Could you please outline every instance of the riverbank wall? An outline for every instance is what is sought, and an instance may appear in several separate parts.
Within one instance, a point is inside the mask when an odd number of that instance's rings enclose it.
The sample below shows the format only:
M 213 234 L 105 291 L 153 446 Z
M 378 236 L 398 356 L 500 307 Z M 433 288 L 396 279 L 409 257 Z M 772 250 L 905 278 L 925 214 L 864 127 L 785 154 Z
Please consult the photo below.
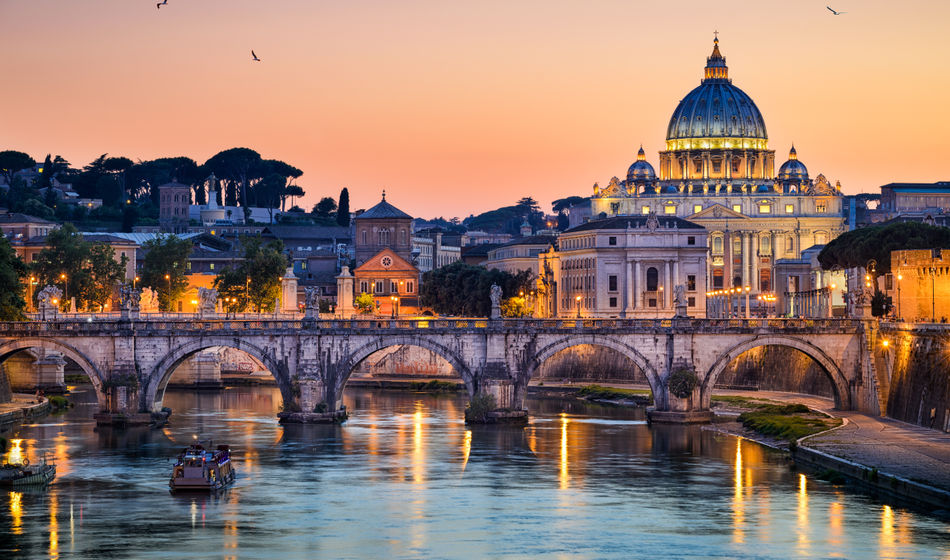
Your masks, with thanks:
M 886 416 L 924 427 L 950 432 L 950 329 L 936 326 L 890 331 L 882 328 L 882 337 L 889 342 L 883 353 L 887 370 L 888 397 L 886 405 Z

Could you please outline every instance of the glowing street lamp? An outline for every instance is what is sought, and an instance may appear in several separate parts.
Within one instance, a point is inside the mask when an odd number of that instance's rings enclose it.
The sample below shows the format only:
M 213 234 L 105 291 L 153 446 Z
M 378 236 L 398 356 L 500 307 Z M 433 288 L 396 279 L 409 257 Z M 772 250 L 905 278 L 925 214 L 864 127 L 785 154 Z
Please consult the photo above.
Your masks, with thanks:
M 64 287 L 64 302 L 69 301 L 68 290 L 68 284 L 67 277 L 66 273 L 61 273 L 60 278 L 62 281 L 63 279 Z
M 390 299 L 391 299 L 392 317 L 393 318 L 395 319 L 397 315 L 396 310 L 396 309 L 398 298 L 397 296 L 391 296 Z
M 898 283 L 897 281 L 898 301 L 898 319 L 902 321 L 901 304 L 901 281 L 903 278 L 902 274 L 898 273 L 897 277 Z
M 581 302 L 582 297 L 579 295 L 575 297 L 575 298 L 577 309 L 577 318 L 581 318 L 581 308 L 580 310 Z

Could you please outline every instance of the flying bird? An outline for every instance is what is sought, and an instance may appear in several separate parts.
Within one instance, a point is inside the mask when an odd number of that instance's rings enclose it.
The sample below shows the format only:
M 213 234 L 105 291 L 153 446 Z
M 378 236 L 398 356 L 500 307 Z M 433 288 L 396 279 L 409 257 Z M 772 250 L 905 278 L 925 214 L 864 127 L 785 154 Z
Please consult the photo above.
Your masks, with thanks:
M 163 5 L 167 5 L 168 1 L 169 0 L 163 0 L 163 1 L 156 4 L 157 9 L 161 9 L 159 8 Z
M 252 58 L 253 61 L 261 61 L 261 59 L 257 57 L 253 50 L 251 50 Z
M 841 15 L 846 13 L 848 12 L 840 12 L 833 9 L 829 6 L 826 6 L 827 9 L 832 12 L 832 14 L 836 16 Z

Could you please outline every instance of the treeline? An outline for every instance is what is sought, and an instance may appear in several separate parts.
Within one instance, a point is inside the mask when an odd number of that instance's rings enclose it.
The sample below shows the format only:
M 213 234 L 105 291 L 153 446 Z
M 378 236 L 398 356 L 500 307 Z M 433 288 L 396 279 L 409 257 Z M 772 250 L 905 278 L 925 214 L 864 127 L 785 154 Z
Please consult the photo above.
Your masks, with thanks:
M 131 225 L 157 223 L 159 208 L 159 186 L 174 181 L 191 186 L 193 204 L 206 204 L 207 179 L 213 173 L 219 181 L 218 204 L 244 207 L 245 219 L 250 207 L 279 208 L 286 212 L 288 205 L 300 213 L 306 213 L 295 205 L 296 199 L 305 195 L 305 189 L 295 182 L 304 172 L 281 160 L 263 158 L 258 152 L 248 148 L 232 148 L 218 153 L 201 164 L 185 156 L 134 161 L 126 157 L 113 157 L 103 154 L 82 168 L 75 168 L 61 156 L 47 155 L 37 179 L 25 182 L 17 173 L 34 167 L 37 162 L 28 154 L 14 150 L 0 151 L 0 174 L 9 188 L 0 190 L 0 204 L 14 212 L 21 212 L 52 220 L 80 222 L 93 221 L 122 222 L 122 231 L 131 231 Z M 102 199 L 102 207 L 95 209 L 73 204 L 62 204 L 56 186 L 69 183 L 80 198 Z M 349 223 L 348 194 L 341 193 L 340 205 L 346 207 L 346 213 L 339 212 L 340 220 Z M 333 204 L 332 217 L 336 218 L 336 200 Z
M 897 250 L 930 249 L 950 247 L 950 228 L 934 226 L 917 222 L 895 222 L 884 225 L 865 227 L 844 233 L 827 244 L 818 255 L 818 260 L 823 269 L 866 267 L 871 260 L 875 261 L 877 273 L 883 274 L 891 271 L 891 252 Z

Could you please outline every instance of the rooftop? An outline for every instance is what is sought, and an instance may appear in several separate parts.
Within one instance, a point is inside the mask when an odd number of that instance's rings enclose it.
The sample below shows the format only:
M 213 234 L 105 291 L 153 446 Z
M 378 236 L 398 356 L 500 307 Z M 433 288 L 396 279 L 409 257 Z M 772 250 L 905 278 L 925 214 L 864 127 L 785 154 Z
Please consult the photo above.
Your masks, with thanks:
M 630 229 L 647 228 L 648 215 L 631 215 L 627 216 L 618 216 L 601 219 L 593 220 L 570 229 L 566 230 L 565 234 L 584 231 L 608 229 Z M 669 216 L 656 216 L 659 228 L 670 229 L 706 229 L 701 226 L 692 222 L 677 217 Z

